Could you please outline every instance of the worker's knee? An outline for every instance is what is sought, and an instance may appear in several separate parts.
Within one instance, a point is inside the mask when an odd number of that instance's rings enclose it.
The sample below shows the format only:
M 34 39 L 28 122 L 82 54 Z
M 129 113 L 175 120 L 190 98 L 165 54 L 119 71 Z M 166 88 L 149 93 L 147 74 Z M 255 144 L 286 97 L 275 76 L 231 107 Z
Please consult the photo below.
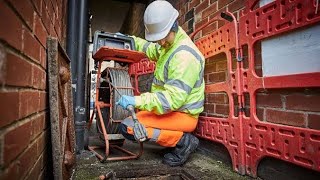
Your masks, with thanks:
M 133 135 L 132 135 L 128 133 L 127 128 L 128 126 L 122 123 L 121 123 L 119 127 L 119 130 L 120 132 L 126 139 L 134 141 L 135 140 Z

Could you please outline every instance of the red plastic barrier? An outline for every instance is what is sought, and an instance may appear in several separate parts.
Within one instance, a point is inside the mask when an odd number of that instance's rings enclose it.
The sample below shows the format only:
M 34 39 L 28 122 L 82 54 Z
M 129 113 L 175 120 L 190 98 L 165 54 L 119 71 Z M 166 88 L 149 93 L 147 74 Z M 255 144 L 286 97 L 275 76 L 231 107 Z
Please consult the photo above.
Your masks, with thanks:
M 155 68 L 155 63 L 145 58 L 146 59 L 141 60 L 141 61 L 136 63 L 130 64 L 129 69 L 129 73 L 133 81 L 132 83 L 135 88 L 134 91 L 135 96 L 140 94 L 138 82 L 138 77 L 145 74 L 149 74 L 154 72 Z
M 244 117 L 243 126 L 243 139 L 245 160 L 246 174 L 256 176 L 257 172 L 257 167 L 261 159 L 268 157 L 272 157 L 318 171 L 320 171 L 320 131 L 309 129 L 269 123 L 259 121 L 256 115 L 256 99 L 255 94 L 258 89 L 298 88 L 305 87 L 320 87 L 320 72 L 281 76 L 275 77 L 258 77 L 255 72 L 254 55 L 254 44 L 258 41 L 284 33 L 291 32 L 299 28 L 313 25 L 320 22 L 320 13 L 316 13 L 315 1 L 311 0 L 278 0 L 257 9 L 252 8 L 260 1 L 247 1 L 246 9 L 239 21 L 240 43 L 242 45 L 247 44 L 249 51 L 249 69 L 239 69 L 242 75 L 243 87 L 243 91 L 250 93 L 250 117 Z
M 234 170 L 242 174 L 247 174 L 253 176 L 257 176 L 257 167 L 261 159 L 265 157 L 273 157 L 315 170 L 320 172 L 320 131 L 309 129 L 263 122 L 259 121 L 256 115 L 256 99 L 255 94 L 258 89 L 290 88 L 303 87 L 320 87 L 320 73 L 311 73 L 273 77 L 259 77 L 256 75 L 254 61 L 254 44 L 259 40 L 277 35 L 294 30 L 298 28 L 312 25 L 320 22 L 320 13 L 316 14 L 315 1 L 295 0 L 278 0 L 260 8 L 253 9 L 260 1 L 251 1 L 247 0 L 246 8 L 242 16 L 239 21 L 239 41 L 240 47 L 247 44 L 249 51 L 249 68 L 244 70 L 242 61 L 239 62 L 235 72 L 231 71 L 231 49 L 236 47 L 235 36 L 236 32 L 231 23 L 227 24 L 223 27 L 203 38 L 198 40 L 196 44 L 206 58 L 216 55 L 222 52 L 226 53 L 228 62 L 228 71 L 230 79 L 225 82 L 214 84 L 206 85 L 206 93 L 218 92 L 222 91 L 228 93 L 230 110 L 229 118 L 200 117 L 200 119 L 196 134 L 201 137 L 224 144 L 228 150 L 233 163 Z M 250 117 L 246 117 L 241 111 L 238 117 L 233 116 L 233 111 L 234 107 L 232 94 L 238 94 L 239 107 L 243 107 L 244 103 L 243 93 L 249 93 L 250 97 Z

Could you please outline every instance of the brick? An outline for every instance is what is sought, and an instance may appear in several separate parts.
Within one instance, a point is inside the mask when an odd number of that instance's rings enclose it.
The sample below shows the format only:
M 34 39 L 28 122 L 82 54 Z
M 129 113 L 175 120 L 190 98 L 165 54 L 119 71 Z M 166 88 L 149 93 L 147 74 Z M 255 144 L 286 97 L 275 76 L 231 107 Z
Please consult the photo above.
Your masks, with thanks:
M 0 92 L 0 97 L 1 101 L 0 106 L 0 127 L 2 127 L 5 125 L 9 124 L 14 121 L 18 119 L 19 119 L 19 96 L 18 92 Z
M 189 5 L 190 9 L 191 8 L 198 6 L 200 4 L 200 0 L 192 0 Z
M 40 156 L 40 157 L 36 162 L 34 166 L 31 170 L 30 174 L 28 175 L 27 180 L 29 180 L 40 179 L 37 177 L 40 177 L 41 173 L 43 160 L 43 156 Z
M 228 103 L 228 98 L 226 94 L 216 93 L 212 93 L 214 94 L 209 94 L 208 98 L 208 102 L 211 103 L 226 104 Z
M 268 109 L 267 108 L 265 112 L 266 114 L 266 121 L 274 123 L 283 124 L 288 125 L 301 127 L 305 127 L 305 121 L 304 114 L 300 113 L 298 113 L 282 111 Z
M 205 84 L 210 84 L 209 79 L 209 75 L 211 74 L 205 74 L 204 76 Z
M 20 1 L 22 0 L 9 0 L 9 1 L 14 7 L 21 16 L 25 22 L 29 27 L 31 30 L 33 26 L 34 13 L 34 10 L 32 5 L 30 1 L 28 0 Z
M 218 0 L 210 0 L 210 4 L 212 4 Z
M 206 63 L 204 73 L 206 74 L 214 72 L 216 72 L 216 63 L 212 63 L 214 64 L 209 64 L 207 65 Z
M 224 61 L 220 61 L 216 62 L 216 68 L 217 72 L 224 71 L 228 70 L 227 69 L 227 61 L 226 60 Z
M 217 30 L 217 24 L 219 23 L 216 22 L 214 22 L 212 23 L 204 28 L 203 28 L 202 32 L 202 36 L 208 35 L 210 33 L 216 30 Z
M 233 1 L 235 0 L 218 0 L 218 7 L 220 10 L 223 6 L 224 7 Z
M 228 115 L 229 113 L 229 105 L 225 105 L 217 104 L 216 105 L 215 109 L 216 107 L 215 112 L 215 113 L 219 114 Z
M 204 112 L 210 113 L 214 113 L 215 109 L 214 111 L 215 107 L 214 109 L 214 104 L 205 104 L 204 107 Z
M 208 22 L 208 18 L 206 18 L 202 19 L 200 22 L 196 22 L 195 25 L 195 29 L 197 29 L 203 25 Z
M 60 21 L 58 21 L 54 27 L 56 32 L 57 32 L 57 34 L 60 41 L 62 37 L 62 29 L 60 23 Z
M 209 81 L 214 83 L 223 82 L 226 80 L 226 73 L 224 72 L 219 72 L 217 73 L 213 73 L 209 75 Z
M 188 30 L 188 25 L 189 24 L 185 23 L 181 26 L 183 30 L 187 32 Z
M 34 117 L 32 120 L 32 121 L 31 128 L 32 126 L 31 135 L 31 139 L 33 139 L 39 135 L 45 128 L 45 115 L 44 113 L 39 116 Z
M 15 48 L 19 50 L 23 49 L 22 48 L 22 23 L 13 11 L 6 5 L 2 2 L 0 6 L 0 17 L 6 17 L 6 20 L 1 20 L 0 23 L 0 39 L 2 39 Z
M 53 25 L 51 25 L 50 28 L 49 34 L 54 37 L 57 38 L 58 38 L 58 35 Z
M 34 4 L 36 12 L 39 14 L 37 15 L 41 15 L 42 11 L 42 8 L 43 0 L 32 0 L 33 5 Z
M 218 21 L 218 29 L 224 26 L 225 25 L 225 21 Z
M 46 44 L 47 32 L 44 26 L 41 21 L 40 17 L 38 16 L 36 16 L 35 21 L 36 21 L 35 28 L 35 35 L 42 45 L 44 47 L 46 47 Z
M 256 98 L 256 103 L 258 107 L 269 107 L 280 108 L 282 107 L 282 103 L 280 94 L 261 94 L 257 93 L 256 96 L 257 100 Z
M 47 169 L 45 166 L 43 169 L 42 167 L 40 174 L 39 172 L 38 180 L 47 179 L 45 178 L 50 176 L 49 175 L 45 173 L 47 173 Z
M 185 14 L 187 11 L 187 6 L 182 7 L 179 11 L 180 17 L 184 15 L 185 15 Z
M 52 23 L 51 23 L 48 12 L 47 13 L 46 5 L 44 4 L 42 4 L 42 12 L 41 19 L 43 23 L 45 28 L 46 28 L 47 32 L 50 32 L 50 27 Z
M 5 84 L 6 76 L 6 67 L 7 61 L 6 63 L 7 59 L 7 52 L 4 46 L 0 43 L 0 63 L 1 61 L 0 66 L 0 85 L 4 85 Z
M 0 179 L 5 180 L 19 180 L 22 178 L 19 176 L 19 172 L 18 165 L 15 163 L 12 164 L 6 169 L 1 173 L 0 174 Z
M 261 121 L 265 121 L 264 116 L 264 109 L 262 108 L 257 108 L 256 110 L 256 114 L 259 120 Z
M 308 117 L 308 127 L 312 129 L 315 129 L 320 130 L 320 115 L 313 114 L 309 114 Z
M 3 158 L 3 162 L 6 166 L 7 165 L 14 159 L 26 148 L 30 141 L 31 122 L 30 121 L 26 123 L 15 128 L 8 132 L 4 135 L 4 149 L 3 154 L 4 152 Z
M 56 15 L 57 18 L 60 13 L 59 7 L 58 6 L 58 2 L 56 0 L 52 0 L 51 2 L 54 12 Z
M 292 94 L 294 95 L 288 95 L 286 98 L 286 109 L 294 110 L 311 111 L 316 112 L 320 112 L 320 94 L 314 95 Z
M 226 54 L 224 53 L 220 53 L 216 55 L 211 58 L 216 62 L 221 61 L 225 61 L 226 63 L 227 59 Z
M 47 64 L 46 59 L 46 54 L 47 56 L 45 48 L 41 47 L 40 50 L 40 62 L 41 66 L 45 69 L 47 69 L 46 64 Z
M 195 13 L 197 14 L 202 11 L 209 6 L 209 1 L 208 0 L 204 0 L 202 3 L 195 8 Z
M 53 20 L 57 17 L 54 16 L 56 16 L 54 11 L 54 7 L 51 0 L 49 2 L 48 0 L 46 4 L 48 13 L 51 20 Z
M 40 136 L 37 140 L 37 153 L 38 155 L 42 154 L 45 149 L 47 145 L 47 143 L 51 143 L 48 141 L 50 140 L 49 135 L 50 137 L 50 128 L 49 130 L 45 130 Z
M 6 67 L 5 72 L 6 70 L 6 83 L 7 85 L 18 86 L 30 87 L 32 83 L 32 65 L 28 62 L 13 54 L 9 53 L 7 55 Z
M 42 89 L 46 88 L 44 86 L 46 80 L 45 77 L 45 72 L 37 66 L 33 66 L 33 83 L 32 83 L 34 88 Z
M 19 162 L 19 173 L 21 177 L 25 177 L 27 173 L 28 173 L 35 163 L 37 159 L 37 145 L 38 144 L 34 143 L 29 147 L 28 147 L 26 151 L 20 156 L 18 160 Z
M 228 5 L 228 11 L 230 12 L 234 12 L 244 8 L 245 6 L 245 0 L 237 0 Z
M 48 93 L 44 92 L 40 92 L 40 104 L 39 111 L 41 111 L 45 110 L 48 106 Z
M 40 106 L 40 102 L 39 93 L 38 91 L 22 91 L 19 93 L 20 99 L 20 115 L 21 117 L 25 117 L 38 111 Z
M 27 31 L 29 30 L 25 30 L 24 33 L 23 45 L 23 49 L 24 53 L 34 61 L 38 63 L 40 62 L 40 44 L 30 32 Z
M 221 16 L 221 12 L 225 12 L 226 10 L 226 8 L 221 8 L 223 9 L 220 9 L 214 13 L 213 12 L 210 16 L 209 14 L 209 20 L 213 19 L 214 18 L 220 17 Z M 219 25 L 221 22 L 224 23 L 224 21 L 218 21 Z
M 210 6 L 203 11 L 202 14 L 202 18 L 208 17 L 210 14 L 214 13 L 218 10 L 217 7 L 217 3 L 212 3 L 214 4 L 210 4 Z

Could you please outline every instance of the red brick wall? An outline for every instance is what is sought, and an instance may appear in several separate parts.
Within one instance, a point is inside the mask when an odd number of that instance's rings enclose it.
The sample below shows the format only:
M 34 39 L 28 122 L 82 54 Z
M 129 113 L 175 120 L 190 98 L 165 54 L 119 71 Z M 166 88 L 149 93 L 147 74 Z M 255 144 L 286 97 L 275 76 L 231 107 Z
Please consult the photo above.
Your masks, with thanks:
M 218 15 L 223 11 L 227 10 L 233 13 L 238 18 L 241 10 L 244 8 L 245 0 L 181 0 L 176 3 L 176 8 L 179 9 L 180 16 L 179 17 L 179 23 L 186 32 L 190 33 L 214 17 Z M 204 36 L 222 26 L 224 22 L 220 21 L 210 25 L 202 30 L 196 37 L 196 39 L 200 37 Z
M 46 56 L 46 39 L 48 35 L 58 37 L 61 43 L 65 45 L 66 9 L 66 0 L 1 0 L 0 5 L 0 81 L 1 85 L 0 90 L 0 173 L 0 179 L 44 179 L 46 172 L 53 170 L 47 168 L 51 159 L 47 157 L 50 152 L 50 135 L 48 111 L 47 67 Z
M 320 130 L 320 89 L 295 89 L 273 90 L 268 90 L 260 91 L 256 94 L 257 102 L 257 114 L 258 118 L 262 121 L 266 121 L 276 123 L 309 128 L 316 129 Z
M 226 54 L 222 53 L 217 55 L 216 55 L 207 59 L 206 58 L 205 76 L 204 74 L 205 82 L 206 84 L 210 84 L 222 82 L 226 81 L 227 75 L 227 59 Z M 201 115 L 212 117 L 228 117 L 229 113 L 229 102 L 227 94 L 224 92 L 220 92 L 222 93 L 214 93 L 206 94 L 205 105 L 203 113 Z

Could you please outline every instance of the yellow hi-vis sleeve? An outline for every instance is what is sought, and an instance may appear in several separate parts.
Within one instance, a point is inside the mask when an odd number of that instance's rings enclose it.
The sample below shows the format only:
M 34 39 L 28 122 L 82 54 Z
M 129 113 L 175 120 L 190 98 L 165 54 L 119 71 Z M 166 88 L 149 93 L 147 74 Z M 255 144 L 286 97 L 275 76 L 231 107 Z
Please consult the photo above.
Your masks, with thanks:
M 157 61 L 159 57 L 160 52 L 159 52 L 160 47 L 161 46 L 156 43 L 153 43 L 145 40 L 141 38 L 133 36 L 130 36 L 134 39 L 135 45 L 136 50 L 142 52 L 146 53 L 146 54 L 150 60 L 155 61 Z
M 184 105 L 187 98 L 192 91 L 197 80 L 202 77 L 199 76 L 201 69 L 201 65 L 199 61 L 190 53 L 186 51 L 180 51 L 174 55 L 168 67 L 168 80 L 164 83 L 163 87 L 159 87 L 159 89 L 154 92 L 150 93 L 144 93 L 139 96 L 135 96 L 136 107 L 142 110 L 152 111 L 157 114 L 164 114 L 173 111 L 177 110 Z

